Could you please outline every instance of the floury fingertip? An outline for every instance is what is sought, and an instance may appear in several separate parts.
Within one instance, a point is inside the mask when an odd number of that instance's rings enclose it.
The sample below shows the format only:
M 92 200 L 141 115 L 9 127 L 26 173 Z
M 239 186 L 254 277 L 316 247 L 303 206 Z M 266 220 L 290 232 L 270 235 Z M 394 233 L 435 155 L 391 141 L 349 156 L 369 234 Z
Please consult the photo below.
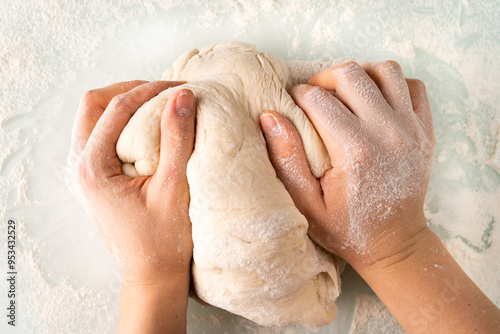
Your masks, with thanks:
M 183 116 L 190 116 L 195 112 L 196 108 L 196 103 L 194 95 L 191 91 L 185 89 L 180 91 L 176 99 L 175 110 L 178 115 Z
M 273 115 L 269 113 L 265 113 L 267 114 L 262 114 L 260 118 L 261 120 L 261 125 L 263 129 L 264 135 L 269 139 L 273 138 L 280 135 L 281 133 L 281 127 L 277 121 L 274 115 Z

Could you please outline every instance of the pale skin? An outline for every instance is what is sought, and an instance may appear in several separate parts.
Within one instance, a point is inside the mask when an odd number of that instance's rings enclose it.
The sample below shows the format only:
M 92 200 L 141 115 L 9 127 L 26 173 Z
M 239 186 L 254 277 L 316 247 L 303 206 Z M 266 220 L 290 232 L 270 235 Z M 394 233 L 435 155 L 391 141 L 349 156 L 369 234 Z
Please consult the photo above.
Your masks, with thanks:
M 161 122 L 161 141 L 159 165 L 156 173 L 149 177 L 131 178 L 121 174 L 121 163 L 116 154 L 115 146 L 120 134 L 134 112 L 144 103 L 162 91 L 181 83 L 132 81 L 119 83 L 100 89 L 87 92 L 82 99 L 75 121 L 72 142 L 72 162 L 74 173 L 67 178 L 70 185 L 78 195 L 96 223 L 106 243 L 121 265 L 122 275 L 119 333 L 182 333 L 186 328 L 186 317 L 190 278 L 190 268 L 192 253 L 191 225 L 188 214 L 189 194 L 185 170 L 193 148 L 196 101 L 193 93 L 188 90 L 181 90 L 172 97 L 163 111 Z
M 276 111 L 263 112 L 261 126 L 267 142 L 270 157 L 279 177 L 310 224 L 309 235 L 326 249 L 346 259 L 373 289 L 408 333 L 493 333 L 500 328 L 500 311 L 475 285 L 452 258 L 438 237 L 427 227 L 423 207 L 434 147 L 431 113 L 423 82 L 405 78 L 397 62 L 384 62 L 361 67 L 353 62 L 317 74 L 307 84 L 292 88 L 290 94 L 307 115 L 324 141 L 333 167 L 318 180 L 311 174 L 298 132 L 290 122 Z M 118 137 L 132 115 L 141 105 L 162 91 L 181 83 L 132 81 L 117 84 L 85 93 L 75 120 L 72 143 L 73 174 L 67 179 L 95 221 L 107 245 L 120 262 L 123 276 L 120 303 L 120 333 L 185 333 L 192 251 L 191 226 L 188 213 L 189 199 L 186 166 L 193 149 L 196 103 L 194 96 L 189 90 L 181 90 L 172 97 L 162 114 L 160 156 L 157 172 L 149 177 L 132 178 L 122 175 L 115 148 Z M 381 195 L 362 202 L 362 190 Z M 397 191 L 406 184 L 410 192 Z
M 264 113 L 260 118 L 271 159 L 279 177 L 291 195 L 296 205 L 309 221 L 309 235 L 323 247 L 347 260 L 372 288 L 408 333 L 497 333 L 500 327 L 500 311 L 479 289 L 452 258 L 441 241 L 427 226 L 423 210 L 424 199 L 428 181 L 435 141 L 432 128 L 431 113 L 423 82 L 405 78 L 397 62 L 367 64 L 364 68 L 353 62 L 316 74 L 307 84 L 295 87 L 290 92 L 296 103 L 304 110 L 325 143 L 333 167 L 317 180 L 310 172 L 300 138 L 295 128 L 285 117 L 274 111 Z M 381 195 L 381 199 L 374 203 L 382 206 L 364 207 L 364 203 L 354 203 L 366 211 L 361 215 L 349 208 L 358 197 L 357 189 L 367 189 Z M 390 179 L 395 180 L 410 167 L 411 179 L 406 174 L 400 185 L 396 182 L 390 187 L 384 186 Z M 411 185 L 413 192 L 403 195 L 398 186 Z M 370 169 L 383 167 L 384 173 L 377 173 Z M 377 215 L 388 207 L 390 215 Z M 365 243 L 359 244 L 359 234 L 364 236 Z M 349 144 L 347 140 L 356 140 L 356 145 Z M 404 161 L 411 161 L 411 166 L 406 166 Z M 419 179 L 420 187 L 413 183 Z M 366 221 L 351 221 L 362 218 Z M 351 226 L 357 226 L 354 233 Z

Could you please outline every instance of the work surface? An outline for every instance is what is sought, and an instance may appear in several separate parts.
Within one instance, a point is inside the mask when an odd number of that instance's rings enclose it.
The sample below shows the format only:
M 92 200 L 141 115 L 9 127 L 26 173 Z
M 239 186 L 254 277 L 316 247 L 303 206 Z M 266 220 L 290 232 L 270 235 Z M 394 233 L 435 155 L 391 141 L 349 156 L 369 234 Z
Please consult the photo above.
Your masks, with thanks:
M 0 218 L 0 261 L 3 272 L 7 274 L 7 219 L 16 221 L 17 243 L 16 329 L 7 325 L 7 317 L 1 316 L 0 333 L 112 333 L 117 331 L 120 271 L 83 208 L 64 185 L 63 174 L 69 150 L 71 128 L 80 97 L 84 91 L 119 81 L 135 79 L 156 80 L 183 51 L 221 41 L 236 40 L 256 44 L 257 49 L 287 59 L 327 59 L 347 56 L 362 61 L 397 60 L 408 77 L 419 78 L 426 83 L 433 113 L 437 143 L 434 165 L 425 208 L 430 227 L 444 240 L 449 250 L 475 282 L 496 305 L 500 305 L 500 155 L 500 42 L 499 7 L 496 1 L 367 1 L 363 5 L 355 1 L 188 1 L 75 1 L 50 0 L 35 2 L 0 2 Z M 308 329 L 295 326 L 284 328 L 262 328 L 249 321 L 212 307 L 203 307 L 190 300 L 188 314 L 188 333 L 398 333 L 402 331 L 385 307 L 350 267 L 343 274 L 342 296 L 338 299 L 339 316 L 331 325 L 318 329 Z M 0 285 L 0 307 L 8 307 L 6 279 L 2 279 Z

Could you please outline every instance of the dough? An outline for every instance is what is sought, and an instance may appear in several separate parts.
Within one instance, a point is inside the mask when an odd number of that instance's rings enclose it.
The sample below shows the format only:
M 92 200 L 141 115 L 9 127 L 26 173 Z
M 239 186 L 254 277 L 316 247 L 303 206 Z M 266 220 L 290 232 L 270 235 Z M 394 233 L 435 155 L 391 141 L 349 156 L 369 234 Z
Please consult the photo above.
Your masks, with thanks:
M 330 323 L 338 313 L 335 301 L 340 292 L 339 260 L 311 241 L 307 234 L 308 222 L 295 206 L 290 196 L 278 178 L 269 159 L 265 141 L 259 127 L 259 115 L 266 110 L 276 110 L 287 116 L 297 128 L 302 138 L 310 167 L 316 177 L 322 176 L 330 166 L 328 155 L 322 142 L 309 120 L 287 93 L 287 89 L 298 83 L 302 83 L 322 69 L 339 64 L 340 60 L 326 63 L 316 62 L 286 62 L 265 53 L 257 52 L 251 44 L 228 42 L 190 51 L 181 56 L 164 75 L 164 80 L 183 80 L 190 83 L 166 90 L 142 106 L 128 123 L 117 143 L 117 153 L 123 163 L 123 172 L 129 176 L 150 175 L 155 172 L 159 155 L 159 126 L 162 111 L 172 93 L 181 88 L 189 88 L 196 94 L 198 103 L 195 148 L 186 168 L 191 197 L 190 210 L 194 247 L 192 271 L 195 292 L 205 302 L 242 316 L 264 326 L 280 326 L 290 324 L 320 326 Z

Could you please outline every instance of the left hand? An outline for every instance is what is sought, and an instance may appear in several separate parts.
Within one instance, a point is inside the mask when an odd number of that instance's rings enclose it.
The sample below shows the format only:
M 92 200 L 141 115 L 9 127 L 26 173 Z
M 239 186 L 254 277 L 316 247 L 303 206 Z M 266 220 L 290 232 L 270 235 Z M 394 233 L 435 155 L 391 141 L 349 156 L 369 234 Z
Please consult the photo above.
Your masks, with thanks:
M 186 166 L 193 149 L 196 106 L 194 94 L 188 90 L 181 90 L 172 96 L 162 113 L 160 156 L 157 170 L 154 175 L 132 178 L 121 174 L 121 163 L 116 153 L 116 143 L 123 129 L 138 108 L 164 90 L 180 84 L 175 82 L 158 81 L 154 82 L 132 81 L 113 84 L 107 87 L 87 92 L 82 99 L 74 124 L 72 143 L 72 168 L 67 180 L 95 221 L 106 244 L 122 266 L 123 280 L 131 283 L 160 280 L 167 273 L 189 275 L 192 252 L 191 224 L 188 213 L 189 203 L 189 190 L 186 175 Z

